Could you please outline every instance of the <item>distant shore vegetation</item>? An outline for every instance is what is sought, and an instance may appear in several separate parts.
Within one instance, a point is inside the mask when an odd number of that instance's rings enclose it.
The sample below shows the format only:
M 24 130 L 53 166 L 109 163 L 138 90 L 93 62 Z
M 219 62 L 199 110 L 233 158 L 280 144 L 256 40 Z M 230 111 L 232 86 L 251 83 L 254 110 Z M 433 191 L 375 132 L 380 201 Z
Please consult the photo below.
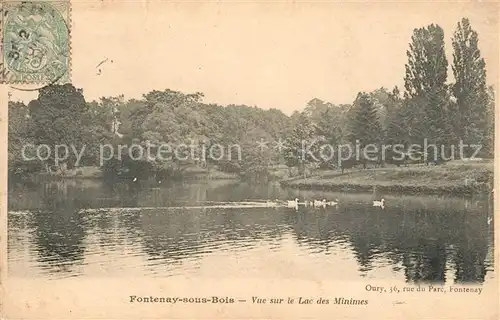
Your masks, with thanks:
M 47 86 L 39 90 L 38 98 L 27 104 L 9 101 L 8 166 L 9 176 L 13 179 L 39 175 L 98 177 L 108 179 L 139 177 L 143 179 L 182 179 L 194 173 L 209 174 L 215 179 L 240 178 L 250 180 L 284 179 L 295 176 L 307 178 L 319 170 L 337 170 L 344 174 L 344 170 L 372 167 L 400 167 L 414 164 L 410 162 L 395 163 L 388 161 L 338 161 L 338 155 L 326 161 L 313 156 L 304 156 L 303 141 L 319 141 L 333 145 L 403 145 L 420 144 L 425 139 L 430 143 L 447 146 L 456 145 L 461 141 L 482 146 L 478 157 L 486 159 L 493 157 L 494 111 L 494 90 L 486 82 L 486 66 L 479 49 L 479 38 L 467 19 L 459 21 L 452 36 L 453 55 L 450 63 L 445 54 L 444 31 L 440 26 L 433 24 L 413 30 L 407 51 L 408 61 L 405 67 L 404 88 L 379 88 L 369 92 L 359 92 L 351 104 L 335 104 L 313 97 L 301 112 L 295 111 L 290 117 L 277 109 L 264 110 L 255 106 L 239 105 L 221 105 L 203 102 L 203 93 L 185 93 L 169 89 L 161 91 L 155 90 L 143 95 L 141 99 L 125 99 L 123 95 L 101 98 L 97 101 L 86 101 L 83 90 L 69 84 Z M 125 152 L 102 163 L 97 157 L 99 145 L 143 144 L 184 144 L 190 141 L 202 141 L 208 147 L 215 144 L 240 146 L 241 154 L 230 159 L 181 160 L 174 157 L 171 161 L 161 161 L 144 158 L 137 161 Z M 74 155 L 69 155 L 65 161 L 56 163 L 51 154 L 43 160 L 24 161 L 22 157 L 23 145 L 63 145 L 86 146 L 76 169 Z M 258 141 L 283 142 L 283 148 L 265 147 L 258 148 Z M 445 165 L 447 161 L 438 157 L 437 161 L 425 164 Z M 473 149 L 465 149 L 465 157 L 471 157 Z M 448 69 L 451 65 L 453 79 L 448 79 Z M 313 148 L 310 155 L 320 151 Z M 100 170 L 81 169 L 93 167 Z

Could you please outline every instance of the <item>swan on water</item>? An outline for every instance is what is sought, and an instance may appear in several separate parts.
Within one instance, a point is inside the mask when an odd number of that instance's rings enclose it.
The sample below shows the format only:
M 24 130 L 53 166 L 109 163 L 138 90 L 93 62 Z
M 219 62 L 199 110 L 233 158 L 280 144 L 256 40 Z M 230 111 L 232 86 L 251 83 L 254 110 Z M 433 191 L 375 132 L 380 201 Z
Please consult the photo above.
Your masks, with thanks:
M 331 201 L 327 202 L 327 205 L 331 206 L 335 206 L 338 205 L 339 201 L 338 199 L 335 199 L 335 201 Z
M 380 201 L 376 200 L 373 201 L 373 206 L 375 207 L 379 207 L 384 208 L 384 204 L 385 200 L 383 197 Z
M 290 208 L 296 208 L 298 207 L 298 203 L 299 199 L 298 198 L 294 198 L 296 199 L 292 201 L 290 200 L 287 201 L 287 207 Z
M 304 200 L 304 202 L 300 203 L 299 201 L 298 205 L 304 205 L 305 207 L 312 206 L 312 201 Z
M 278 201 L 277 198 L 274 202 L 270 200 L 267 200 L 266 203 L 266 207 L 274 207 L 278 206 Z
M 134 177 L 133 182 L 136 182 L 137 181 L 137 177 Z
M 487 224 L 490 225 L 492 221 L 492 217 L 488 217 Z
M 326 199 L 321 200 L 323 201 L 315 200 L 314 201 L 314 207 L 323 207 L 325 206 L 327 202 L 326 203 Z

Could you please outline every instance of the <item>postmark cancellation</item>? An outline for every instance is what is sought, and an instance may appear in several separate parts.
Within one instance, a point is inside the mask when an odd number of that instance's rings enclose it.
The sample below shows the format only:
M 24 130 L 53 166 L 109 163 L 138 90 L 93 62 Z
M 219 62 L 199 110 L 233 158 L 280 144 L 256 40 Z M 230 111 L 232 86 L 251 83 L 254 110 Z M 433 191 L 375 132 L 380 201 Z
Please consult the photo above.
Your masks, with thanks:
M 44 85 L 54 83 L 67 83 L 70 79 L 71 64 L 70 17 L 71 11 L 69 0 L 47 1 L 12 1 L 8 0 L 0 2 L 1 8 L 0 35 L 1 39 L 0 48 L 0 82 L 10 84 L 39 84 Z

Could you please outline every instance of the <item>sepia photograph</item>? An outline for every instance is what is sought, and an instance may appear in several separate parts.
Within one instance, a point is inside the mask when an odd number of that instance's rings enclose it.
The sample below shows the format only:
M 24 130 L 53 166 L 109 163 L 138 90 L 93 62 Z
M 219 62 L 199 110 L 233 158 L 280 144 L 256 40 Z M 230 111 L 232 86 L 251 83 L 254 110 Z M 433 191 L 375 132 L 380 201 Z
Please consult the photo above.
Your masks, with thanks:
M 4 156 L 0 165 L 1 261 L 0 318 L 5 319 L 265 319 L 402 319 L 495 319 L 499 316 L 497 256 L 495 252 L 495 110 L 498 81 L 499 10 L 496 2 L 400 2 L 202 1 L 186 2 L 152 1 L 2 0 L 0 24 L 0 141 Z

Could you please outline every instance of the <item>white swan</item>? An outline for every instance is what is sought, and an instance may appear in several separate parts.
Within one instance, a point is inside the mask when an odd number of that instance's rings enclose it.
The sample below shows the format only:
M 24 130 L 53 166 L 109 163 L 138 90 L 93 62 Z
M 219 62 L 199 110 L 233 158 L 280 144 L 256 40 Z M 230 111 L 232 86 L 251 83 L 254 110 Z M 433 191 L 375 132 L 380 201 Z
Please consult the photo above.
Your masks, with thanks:
M 314 207 L 325 207 L 326 205 L 326 199 L 321 200 L 323 201 L 314 200 Z
M 296 198 L 294 199 L 296 200 L 290 201 L 291 200 L 287 201 L 287 207 L 290 208 L 297 208 L 298 206 L 298 200 L 300 199 Z
M 277 198 L 274 202 L 270 200 L 267 200 L 265 205 L 267 206 L 265 207 L 277 207 L 279 202 L 278 202 Z
M 384 208 L 384 204 L 385 200 L 383 197 L 380 201 L 374 200 L 373 202 L 373 206 L 375 207 L 379 207 Z
M 137 181 L 137 177 L 134 177 L 133 182 L 136 182 Z
M 335 199 L 335 201 L 329 201 L 328 200 L 327 205 L 331 206 L 335 206 L 338 205 L 339 201 L 338 199 Z
M 487 224 L 490 225 L 492 221 L 492 217 L 488 217 Z

